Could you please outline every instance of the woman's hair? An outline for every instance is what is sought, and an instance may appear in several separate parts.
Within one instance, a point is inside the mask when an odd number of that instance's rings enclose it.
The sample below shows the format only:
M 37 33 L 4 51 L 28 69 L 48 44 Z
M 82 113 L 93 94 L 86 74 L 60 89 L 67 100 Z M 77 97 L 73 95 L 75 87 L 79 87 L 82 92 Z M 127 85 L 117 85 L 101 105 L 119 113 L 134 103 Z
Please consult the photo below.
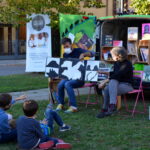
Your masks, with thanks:
M 38 103 L 34 100 L 28 100 L 24 102 L 23 107 L 23 111 L 25 115 L 25 116 L 30 117 L 34 116 L 36 113 L 38 109 Z
M 117 56 L 118 57 L 118 61 L 125 61 L 123 60 L 127 59 L 127 50 L 123 47 L 115 47 L 111 50 L 111 54 L 113 54 Z

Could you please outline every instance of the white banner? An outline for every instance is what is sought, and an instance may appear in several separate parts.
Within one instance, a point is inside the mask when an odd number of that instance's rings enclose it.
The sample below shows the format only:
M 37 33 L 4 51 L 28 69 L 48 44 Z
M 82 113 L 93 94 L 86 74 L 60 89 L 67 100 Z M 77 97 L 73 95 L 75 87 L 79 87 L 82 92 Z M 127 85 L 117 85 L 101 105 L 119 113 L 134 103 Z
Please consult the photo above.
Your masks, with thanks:
M 37 14 L 33 14 L 33 15 L 29 17 L 32 18 L 31 20 L 27 25 L 26 47 L 27 47 L 26 52 L 26 72 L 45 72 L 46 59 L 48 56 L 51 57 L 51 52 L 52 54 L 51 47 L 51 27 L 47 25 L 50 24 L 50 20 L 48 15 Z

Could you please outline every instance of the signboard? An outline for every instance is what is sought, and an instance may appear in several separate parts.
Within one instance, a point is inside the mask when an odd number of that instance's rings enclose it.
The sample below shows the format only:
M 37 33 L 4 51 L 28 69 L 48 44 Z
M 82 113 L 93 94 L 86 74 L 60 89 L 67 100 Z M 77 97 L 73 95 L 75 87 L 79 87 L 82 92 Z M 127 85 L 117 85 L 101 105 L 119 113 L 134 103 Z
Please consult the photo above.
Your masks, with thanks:
M 71 39 L 73 43 L 73 48 L 81 48 L 83 49 L 95 51 L 96 47 L 96 18 L 95 16 L 79 15 L 70 15 L 60 14 L 60 36 L 61 40 L 65 37 L 67 37 Z M 64 52 L 63 48 L 62 47 L 61 54 L 62 57 Z
M 45 75 L 46 77 L 55 78 L 57 77 L 70 80 L 78 80 L 93 81 L 93 82 L 98 80 L 98 71 L 100 67 L 105 62 L 89 60 L 80 61 L 79 59 L 57 58 L 52 58 L 48 57 L 46 63 L 46 68 Z
M 46 59 L 49 55 L 51 58 L 51 27 L 47 25 L 50 24 L 50 20 L 48 15 L 37 14 L 33 14 L 33 15 L 29 17 L 32 20 L 28 23 L 27 24 L 27 32 L 26 39 L 27 43 L 26 48 L 27 46 L 26 55 L 26 72 L 44 72 L 45 70 Z

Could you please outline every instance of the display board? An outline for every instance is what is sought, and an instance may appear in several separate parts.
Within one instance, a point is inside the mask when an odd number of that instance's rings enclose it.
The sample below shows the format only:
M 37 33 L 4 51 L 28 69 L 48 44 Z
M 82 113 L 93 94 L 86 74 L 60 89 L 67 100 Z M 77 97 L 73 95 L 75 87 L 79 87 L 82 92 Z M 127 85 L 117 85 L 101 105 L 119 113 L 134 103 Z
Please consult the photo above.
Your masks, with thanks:
M 79 48 L 78 47 L 83 49 L 95 51 L 96 47 L 96 17 L 94 16 L 76 15 L 72 15 L 60 14 L 59 18 L 60 22 L 60 36 L 61 40 L 65 37 L 67 37 L 71 39 L 73 43 L 73 47 L 75 48 Z M 62 46 L 61 52 L 61 56 L 63 56 L 64 51 Z
M 37 14 L 34 14 L 28 18 L 31 18 L 31 21 L 27 23 L 27 29 L 26 42 L 27 40 L 26 49 L 27 47 L 26 54 L 26 72 L 43 72 L 45 71 L 45 67 L 46 59 L 48 56 L 51 57 L 52 50 L 51 49 L 51 27 L 47 25 L 51 24 L 50 23 L 50 20 L 48 15 Z
M 105 68 L 104 62 L 100 61 L 88 60 L 80 61 L 79 59 L 57 58 L 48 57 L 46 63 L 45 75 L 46 77 L 55 78 L 59 77 L 60 78 L 71 80 L 76 80 L 93 81 L 98 81 L 98 71 L 103 65 Z

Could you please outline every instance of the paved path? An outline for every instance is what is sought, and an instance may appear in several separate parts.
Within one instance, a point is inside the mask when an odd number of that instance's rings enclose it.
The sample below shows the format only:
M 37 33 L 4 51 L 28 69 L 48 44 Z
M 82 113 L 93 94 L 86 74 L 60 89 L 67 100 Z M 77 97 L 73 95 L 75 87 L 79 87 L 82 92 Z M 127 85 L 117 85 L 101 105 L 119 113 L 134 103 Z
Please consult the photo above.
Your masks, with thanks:
M 25 60 L 0 60 L 0 76 L 4 76 L 16 74 L 25 74 Z
M 28 95 L 26 96 L 30 99 L 33 99 L 38 101 L 39 100 L 48 100 L 49 94 L 48 88 L 43 88 L 45 89 L 33 90 L 18 92 L 13 92 L 9 93 L 14 97 L 12 98 L 15 98 L 21 95 L 25 95 L 23 94 Z M 88 93 L 89 89 L 87 88 L 81 88 L 80 91 L 80 95 L 86 95 Z M 66 97 L 68 97 L 66 92 L 65 96 L 66 94 Z M 93 93 L 94 93 L 93 89 L 92 92 Z M 77 96 L 77 92 L 75 92 L 76 94 Z

